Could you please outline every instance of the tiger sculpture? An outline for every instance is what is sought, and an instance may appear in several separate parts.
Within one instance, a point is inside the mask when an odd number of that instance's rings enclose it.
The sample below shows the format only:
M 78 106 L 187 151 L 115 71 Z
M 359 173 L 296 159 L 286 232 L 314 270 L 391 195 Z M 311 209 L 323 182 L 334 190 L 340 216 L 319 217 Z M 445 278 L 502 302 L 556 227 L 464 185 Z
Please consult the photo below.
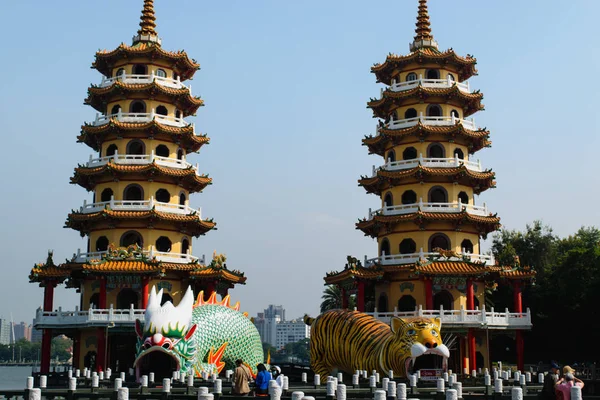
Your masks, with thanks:
M 311 366 L 315 374 L 319 374 L 322 382 L 327 381 L 327 375 L 340 371 L 353 375 L 356 370 L 377 371 L 385 377 L 391 369 L 396 375 L 410 375 L 418 357 L 428 354 L 442 356 L 442 366 L 446 370 L 450 351 L 442 342 L 440 333 L 441 323 L 439 318 L 432 319 L 420 317 L 400 318 L 393 317 L 389 325 L 361 312 L 344 310 L 330 310 L 315 318 L 304 316 L 304 322 L 311 326 L 310 337 L 310 348 Z

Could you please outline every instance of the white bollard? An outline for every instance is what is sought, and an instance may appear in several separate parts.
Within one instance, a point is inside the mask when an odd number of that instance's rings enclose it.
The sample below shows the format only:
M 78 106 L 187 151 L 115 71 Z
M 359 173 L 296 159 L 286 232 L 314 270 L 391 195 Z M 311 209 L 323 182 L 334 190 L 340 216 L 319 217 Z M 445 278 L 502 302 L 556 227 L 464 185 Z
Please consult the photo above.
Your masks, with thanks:
M 148 379 L 149 383 L 154 383 L 155 379 L 155 374 L 152 372 L 151 371 L 148 375 Z
M 457 391 L 454 389 L 448 389 L 446 392 L 446 400 L 457 400 L 458 398 Z
M 41 389 L 37 388 L 34 388 L 30 389 L 27 400 L 41 400 Z
M 531 383 L 532 381 L 532 376 L 531 372 L 526 372 L 525 375 L 526 379 L 526 383 Z
M 374 388 L 377 387 L 377 382 L 376 377 L 375 375 L 371 375 L 369 378 L 369 386 L 370 388 Z
M 110 380 L 111 374 L 112 376 L 112 371 L 109 369 L 108 368 L 105 374 L 105 379 Z
M 33 389 L 34 385 L 34 378 L 30 376 L 31 377 L 27 377 L 26 384 L 26 389 Z
M 126 376 L 125 372 L 121 372 L 120 374 L 120 378 L 122 382 L 125 382 L 126 380 Z
M 489 375 L 484 375 L 484 385 L 487 386 L 491 386 L 491 376 Z
M 291 400 L 302 400 L 302 399 L 304 396 L 304 392 L 299 391 L 295 391 L 292 393 Z
M 514 379 L 513 377 L 515 384 L 517 384 L 521 381 L 520 380 L 521 373 L 518 371 L 514 373 Z
M 381 385 L 382 383 L 382 389 L 386 391 L 387 393 L 389 381 L 389 378 L 385 377 L 382 380 Z
M 170 378 L 174 381 L 178 380 L 179 372 L 180 371 L 172 371 L 172 378 Z
M 385 390 L 376 390 L 374 393 L 374 400 L 386 400 L 386 394 Z
M 474 379 L 477 375 L 477 371 L 476 370 L 473 370 L 471 371 L 471 375 Z
M 354 386 L 358 386 L 359 384 L 359 376 L 358 374 L 354 374 L 352 377 L 352 385 Z
M 301 375 L 301 382 L 303 383 L 307 383 L 307 373 L 303 372 Z M 301 393 L 303 392 L 298 392 Z
M 571 400 L 582 400 L 582 398 L 581 387 L 578 386 L 574 386 L 570 388 L 570 390 Z
M 407 391 L 406 384 L 404 383 L 399 383 L 396 388 L 396 395 L 398 400 L 406 400 L 407 398 Z M 416 387 L 416 376 L 414 375 L 410 375 L 411 378 L 414 377 L 414 382 Z
M 338 400 L 346 400 L 346 385 L 341 383 L 337 385 L 336 398 Z
M 90 379 L 91 377 L 91 370 L 87 370 L 86 375 L 85 374 L 86 379 Z
M 306 396 L 301 399 L 302 400 L 314 400 L 316 399 L 312 396 Z
M 144 387 L 148 387 L 148 376 L 146 375 L 142 375 L 141 380 L 141 386 Z
M 98 375 L 99 379 L 100 380 L 104 380 L 104 372 L 102 371 L 101 372 L 100 371 Z
M 226 379 L 231 379 L 231 378 L 233 375 L 233 370 L 226 370 Z
M 502 372 L 502 380 L 508 380 L 509 378 L 509 376 L 508 371 L 504 370 Z
M 171 388 L 171 380 L 167 378 L 164 378 L 163 381 L 163 385 L 162 392 L 165 393 L 169 393 Z
M 208 394 L 209 392 L 209 391 L 208 387 L 199 387 L 198 390 L 198 394 Z
M 73 391 L 77 390 L 76 389 L 77 383 L 77 379 L 75 378 L 70 378 L 68 384 L 68 390 Z
M 523 400 L 523 393 L 522 388 L 518 387 L 513 387 L 511 391 L 511 399 L 514 400 Z
M 91 381 L 91 387 L 94 388 L 98 388 L 99 386 L 99 376 L 97 375 L 93 375 Z
M 213 393 L 217 394 L 221 394 L 222 392 L 222 380 L 220 379 L 215 379 L 213 385 Z
M 283 376 L 282 380 L 283 386 L 282 390 L 287 391 L 289 390 L 289 378 L 287 376 Z
M 118 389 L 122 387 L 122 380 L 119 378 L 115 378 L 114 383 L 114 391 L 118 391 Z
M 462 383 L 460 382 L 455 382 L 454 387 L 457 393 L 457 396 L 460 400 L 463 396 Z
M 449 382 L 449 376 L 448 372 L 444 372 L 442 376 L 445 382 Z M 450 384 L 449 386 L 451 386 Z
M 544 375 L 543 373 L 539 373 L 538 376 L 538 383 L 543 384 L 544 382 Z
M 194 374 L 192 373 L 189 375 L 187 375 L 187 386 L 189 387 L 193 387 L 194 385 Z
M 436 381 L 437 383 L 436 392 L 441 393 L 443 393 L 445 390 L 445 383 L 443 379 L 442 378 L 438 378 Z
M 502 368 L 502 362 L 498 362 L 498 368 L 501 372 Z
M 362 371 L 362 376 L 364 379 L 368 379 L 369 377 L 368 372 L 365 370 Z
M 464 376 L 468 375 L 469 371 L 468 372 L 468 368 L 463 368 L 463 374 Z
M 519 385 L 520 384 L 522 386 L 526 386 L 526 376 L 524 375 L 520 375 Z
M 208 380 L 209 376 L 208 372 L 204 371 L 202 371 L 201 374 L 201 378 L 204 380 Z
M 455 379 L 454 375 L 449 375 L 446 373 L 444 373 L 444 380 L 448 383 L 448 387 L 453 387 L 454 383 L 456 382 Z
M 496 379 L 494 382 L 494 392 L 497 393 L 502 393 L 503 389 L 503 381 L 500 379 Z
M 494 369 L 493 373 L 493 377 L 494 381 L 499 378 L 499 374 L 498 370 Z
M 129 398 L 129 391 L 127 387 L 122 387 L 118 389 L 117 394 L 117 400 L 128 400 Z
M 337 380 L 338 384 L 343 382 L 343 373 L 339 372 L 337 375 Z
M 320 376 L 319 374 L 315 374 L 314 377 L 314 386 L 320 386 Z
M 275 388 L 278 388 L 279 386 L 276 381 L 276 380 L 271 379 L 268 384 L 268 391 L 269 395 L 273 395 Z M 330 381 L 327 382 L 329 388 L 329 385 L 331 381 Z
M 326 388 L 326 396 L 330 397 L 334 397 L 335 396 L 335 392 L 336 386 L 335 382 L 332 378 L 332 380 L 328 380 Z
M 214 395 L 211 393 L 200 393 L 199 391 L 197 398 L 199 400 L 214 400 Z
M 45 389 L 47 386 L 47 376 L 45 375 L 41 375 L 40 378 L 40 385 L 39 385 L 41 389 Z
M 185 372 L 181 372 L 179 375 L 179 379 L 180 383 L 185 383 L 186 381 L 186 374 Z
M 409 376 L 409 384 L 411 388 L 417 387 L 417 376 L 416 374 L 412 374 L 410 375 Z
M 390 380 L 393 380 L 394 378 L 394 371 L 390 369 L 388 372 L 388 376 Z
M 420 380 L 421 378 L 421 372 L 422 371 L 418 370 L 416 372 L 417 379 Z
M 272 392 L 270 395 L 271 400 L 278 400 L 280 399 L 282 394 L 282 390 L 281 387 L 277 386 L 275 387 L 274 387 Z
M 376 382 L 379 384 L 381 382 L 380 378 L 380 374 L 377 372 L 374 374 L 376 378 Z
M 387 391 L 388 397 L 395 398 L 397 397 L 397 386 L 396 382 L 392 381 L 389 381 L 387 387 Z
M 72 370 L 68 370 L 67 373 L 67 375 L 69 379 L 73 377 L 73 372 Z

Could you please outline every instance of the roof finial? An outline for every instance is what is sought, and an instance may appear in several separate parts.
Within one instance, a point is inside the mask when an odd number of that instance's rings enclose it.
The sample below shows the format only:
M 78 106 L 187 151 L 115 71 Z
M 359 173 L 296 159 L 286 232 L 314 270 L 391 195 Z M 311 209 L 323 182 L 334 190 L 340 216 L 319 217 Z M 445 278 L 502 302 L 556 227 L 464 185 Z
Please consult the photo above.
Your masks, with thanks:
M 428 10 L 427 5 L 427 0 L 419 0 L 418 15 L 417 14 L 416 30 L 415 28 L 416 35 L 413 42 L 410 47 L 410 51 L 414 51 L 420 48 L 429 47 L 438 48 L 437 42 L 435 41 L 431 32 Z
M 153 0 L 144 0 L 143 10 L 140 19 L 140 28 L 137 33 L 138 33 L 133 39 L 133 44 L 144 41 L 156 42 L 160 44 L 160 40 L 157 33 L 155 29 L 156 25 L 155 20 L 156 20 L 153 2 Z

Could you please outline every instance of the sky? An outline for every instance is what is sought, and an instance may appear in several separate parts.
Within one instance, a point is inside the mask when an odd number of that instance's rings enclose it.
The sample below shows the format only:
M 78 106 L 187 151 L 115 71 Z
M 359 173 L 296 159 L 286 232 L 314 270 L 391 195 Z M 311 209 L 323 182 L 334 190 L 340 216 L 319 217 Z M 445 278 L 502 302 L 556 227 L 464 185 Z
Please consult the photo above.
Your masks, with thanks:
M 377 243 L 353 228 L 356 221 L 381 202 L 356 184 L 358 178 L 383 161 L 361 145 L 361 138 L 373 132 L 376 123 L 365 103 L 381 91 L 369 67 L 384 60 L 388 53 L 406 54 L 413 36 L 418 0 L 308 0 L 302 1 L 248 0 L 155 0 L 158 33 L 166 50 L 184 50 L 202 65 L 191 83 L 194 95 L 201 95 L 206 104 L 191 121 L 211 138 L 211 144 L 187 159 L 213 178 L 213 185 L 191 197 L 190 206 L 203 208 L 203 216 L 214 218 L 219 228 L 193 241 L 194 255 L 226 253 L 228 268 L 243 270 L 248 283 L 229 292 L 253 316 L 271 304 L 283 305 L 289 318 L 318 313 L 326 272 L 343 269 L 347 255 L 376 257 Z M 477 123 L 490 129 L 493 146 L 474 155 L 496 172 L 497 186 L 475 199 L 499 215 L 505 229 L 522 229 L 534 220 L 541 220 L 565 237 L 583 226 L 600 226 L 598 149 L 600 145 L 598 107 L 600 58 L 598 50 L 600 2 L 593 0 L 429 0 L 432 31 L 442 50 L 451 47 L 461 55 L 475 55 L 479 74 L 469 82 L 484 93 L 485 110 L 474 115 Z M 101 75 L 90 67 L 97 49 L 113 49 L 137 32 L 142 0 L 66 1 L 0 0 L 1 65 L 0 108 L 2 138 L 0 216 L 1 283 L 0 316 L 31 322 L 44 290 L 28 282 L 29 270 L 53 248 L 55 261 L 62 262 L 86 244 L 76 231 L 63 228 L 68 212 L 92 197 L 83 188 L 68 184 L 75 166 L 86 161 L 93 150 L 75 141 L 83 122 L 94 120 L 95 111 L 82 103 L 89 85 L 101 81 Z M 77 292 L 58 286 L 54 306 L 72 310 L 78 302 Z

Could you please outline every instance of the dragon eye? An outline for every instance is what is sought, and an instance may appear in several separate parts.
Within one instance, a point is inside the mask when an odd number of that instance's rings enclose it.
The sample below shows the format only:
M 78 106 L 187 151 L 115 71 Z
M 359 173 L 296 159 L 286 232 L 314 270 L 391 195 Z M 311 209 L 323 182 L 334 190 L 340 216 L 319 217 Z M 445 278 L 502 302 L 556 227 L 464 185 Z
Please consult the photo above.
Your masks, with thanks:
M 437 337 L 439 335 L 437 331 L 436 330 L 432 330 L 431 332 L 434 337 Z
M 167 349 L 167 350 L 170 349 L 171 346 L 170 343 L 166 342 L 164 344 L 163 342 L 162 348 Z
M 406 332 L 408 333 L 406 334 L 411 336 L 416 334 L 416 330 L 414 329 L 410 329 Z

